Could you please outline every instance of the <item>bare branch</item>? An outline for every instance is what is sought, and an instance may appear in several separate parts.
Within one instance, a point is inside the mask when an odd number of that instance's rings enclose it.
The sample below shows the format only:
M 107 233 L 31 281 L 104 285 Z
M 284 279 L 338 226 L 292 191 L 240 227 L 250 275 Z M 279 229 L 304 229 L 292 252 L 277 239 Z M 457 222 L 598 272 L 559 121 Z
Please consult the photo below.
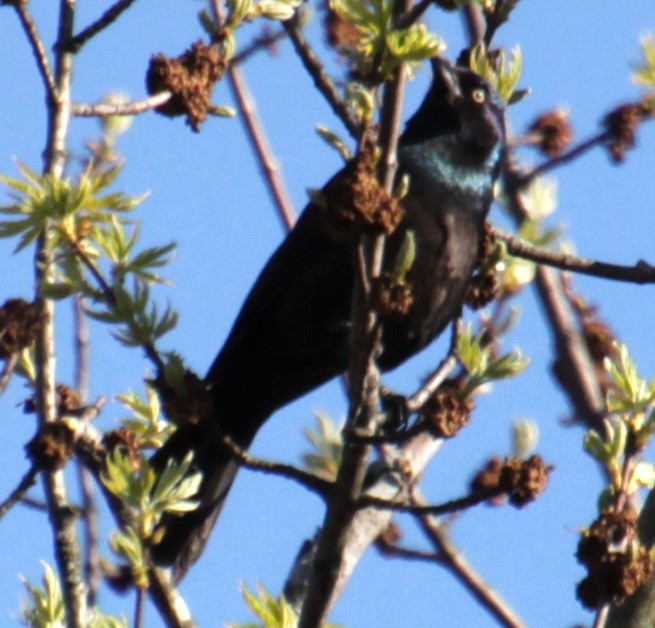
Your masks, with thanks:
M 452 329 L 450 345 L 448 354 L 440 363 L 436 369 L 426 380 L 420 389 L 407 399 L 407 408 L 409 412 L 415 412 L 419 410 L 436 391 L 446 378 L 450 376 L 458 364 L 458 359 L 456 353 L 456 348 L 457 338 L 461 324 L 461 319 L 458 319 L 452 323 Z
M 233 67 L 243 64 L 255 54 L 260 51 L 273 48 L 273 46 L 287 37 L 287 33 L 284 27 L 271 32 L 264 31 L 258 36 L 254 38 L 250 44 L 244 48 L 230 60 L 230 65 Z
M 141 100 L 124 103 L 108 104 L 110 103 L 83 104 L 77 103 L 72 105 L 72 115 L 79 117 L 93 117 L 126 116 L 137 115 L 157 108 L 167 102 L 173 95 L 168 91 L 164 91 Z
M 292 203 L 281 175 L 279 166 L 268 144 L 264 130 L 259 120 L 254 102 L 250 95 L 244 78 L 239 69 L 230 64 L 227 70 L 228 78 L 252 147 L 255 153 L 270 194 L 275 203 L 280 217 L 286 230 L 290 230 L 295 222 L 296 218 Z M 222 32 L 224 20 L 223 9 L 220 0 L 212 0 L 211 5 L 218 33 Z
M 391 501 L 366 494 L 361 496 L 357 502 L 357 508 L 376 508 L 400 512 L 404 512 L 416 515 L 430 515 L 437 516 L 460 511 L 480 504 L 494 497 L 504 494 L 506 491 L 500 487 L 495 487 L 483 491 L 479 491 L 441 504 L 433 505 L 421 505 L 405 501 Z
M 51 70 L 46 50 L 42 40 L 38 33 L 36 26 L 32 18 L 27 9 L 27 4 L 23 2 L 13 2 L 12 4 L 17 13 L 24 31 L 28 39 L 38 66 L 39 72 L 43 81 L 48 101 L 55 101 L 57 98 L 57 89 L 54 77 Z
M 313 79 L 315 85 L 319 91 L 329 103 L 333 111 L 337 115 L 353 138 L 357 139 L 360 134 L 359 124 L 347 104 L 343 99 L 334 83 L 325 70 L 324 66 L 302 34 L 298 25 L 298 20 L 295 18 L 282 23 L 303 65 Z
M 0 520 L 5 516 L 14 505 L 22 500 L 29 489 L 35 482 L 39 471 L 35 464 L 31 467 L 7 499 L 0 504 Z
M 589 352 L 578 328 L 559 275 L 551 269 L 538 265 L 535 280 L 535 286 L 549 322 L 554 337 L 556 357 L 563 371 L 558 378 L 569 396 L 577 416 L 585 422 L 589 427 L 598 428 L 605 413 L 604 399 Z M 507 190 L 514 190 L 509 196 L 510 210 L 518 225 L 526 217 L 527 213 L 512 178 L 521 175 L 512 167 L 508 167 L 505 175 L 508 180 Z
M 232 456 L 238 461 L 241 466 L 252 470 L 274 475 L 282 476 L 295 481 L 324 498 L 332 487 L 333 483 L 292 465 L 285 464 L 262 459 L 252 456 L 236 444 L 232 439 L 227 436 L 223 436 L 221 440 L 221 445 L 228 449 Z
M 655 267 L 643 260 L 639 260 L 634 266 L 619 265 L 583 258 L 567 253 L 549 250 L 538 247 L 492 225 L 491 232 L 494 237 L 506 243 L 508 251 L 511 255 L 571 272 L 624 282 L 640 284 L 650 284 L 655 283 Z
M 570 162 L 597 146 L 605 144 L 612 136 L 611 131 L 604 131 L 582 142 L 568 151 L 541 164 L 529 172 L 517 178 L 514 184 L 519 188 L 525 187 L 537 177 L 542 175 L 560 166 Z
M 4 393 L 8 385 L 12 375 L 18 363 L 19 357 L 19 353 L 14 353 L 5 359 L 5 363 L 0 374 L 0 397 Z
M 428 538 L 434 545 L 438 553 L 439 563 L 449 570 L 472 595 L 500 624 L 509 628 L 521 628 L 525 625 L 509 606 L 481 577 L 468 562 L 465 557 L 455 546 L 449 538 L 443 526 L 433 517 L 426 514 L 417 518 L 418 523 Z M 414 495 L 415 502 L 420 503 L 416 495 Z
M 91 39 L 114 22 L 126 10 L 136 1 L 134 0 L 118 0 L 115 4 L 108 9 L 99 19 L 88 26 L 76 35 L 63 42 L 66 51 L 75 54 Z
M 87 625 L 86 595 L 82 576 L 80 552 L 74 514 L 68 502 L 67 489 L 63 470 L 42 473 L 54 541 L 54 554 L 61 581 L 67 625 L 73 628 L 81 628 Z M 60 0 L 57 41 L 55 52 L 55 77 L 57 98 L 48 100 L 48 116 L 47 143 L 44 153 L 44 171 L 53 178 L 60 178 L 63 173 L 67 155 L 67 139 L 71 111 L 70 102 L 73 56 L 62 50 L 62 44 L 71 37 L 77 0 Z M 36 394 L 39 422 L 41 426 L 56 421 L 55 386 L 56 382 L 55 357 L 54 302 L 41 297 L 41 287 L 47 282 L 52 260 L 52 253 L 48 245 L 48 231 L 50 227 L 47 223 L 37 242 L 34 264 L 37 289 L 36 300 L 44 316 L 44 323 L 39 331 L 36 342 Z

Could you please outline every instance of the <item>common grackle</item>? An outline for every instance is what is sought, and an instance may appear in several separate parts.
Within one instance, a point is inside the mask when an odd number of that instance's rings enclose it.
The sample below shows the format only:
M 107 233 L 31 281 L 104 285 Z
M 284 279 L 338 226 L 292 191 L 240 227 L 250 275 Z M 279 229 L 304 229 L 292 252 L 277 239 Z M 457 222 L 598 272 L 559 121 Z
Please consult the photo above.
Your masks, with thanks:
M 179 428 L 154 458 L 155 466 L 161 467 L 170 456 L 179 459 L 193 449 L 197 468 L 203 473 L 198 510 L 179 516 L 166 516 L 162 524 L 162 538 L 151 550 L 155 562 L 175 565 L 178 579 L 199 556 L 239 467 L 227 452 L 217 444 L 218 433 L 225 433 L 245 449 L 272 412 L 345 371 L 349 362 L 350 342 L 349 325 L 354 279 L 351 242 L 334 238 L 324 227 L 324 208 L 315 202 L 307 206 L 295 226 L 262 270 L 243 306 L 225 344 L 207 374 L 206 381 L 213 395 L 213 420 Z M 402 201 L 405 216 L 385 246 L 386 268 L 391 268 L 408 229 L 413 232 L 417 251 L 409 273 L 412 303 L 406 315 L 383 322 L 382 349 L 378 362 L 382 370 L 392 369 L 429 344 L 460 311 L 479 248 L 484 225 L 504 156 L 504 105 L 488 83 L 470 70 L 455 67 L 441 58 L 434 58 L 432 86 L 417 112 L 409 120 L 398 144 L 398 176 L 409 175 L 409 191 Z M 343 170 L 331 180 L 337 182 Z

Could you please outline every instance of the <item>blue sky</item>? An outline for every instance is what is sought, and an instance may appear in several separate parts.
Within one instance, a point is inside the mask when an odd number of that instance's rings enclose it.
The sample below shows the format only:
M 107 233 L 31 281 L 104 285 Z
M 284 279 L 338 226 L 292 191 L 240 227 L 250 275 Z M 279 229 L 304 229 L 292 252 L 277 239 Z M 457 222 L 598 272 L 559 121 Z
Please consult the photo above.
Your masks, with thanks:
M 530 626 L 563 626 L 592 620 L 575 600 L 574 585 L 584 575 L 574 558 L 578 528 L 593 521 L 601 479 L 593 462 L 581 452 L 582 430 L 559 424 L 571 411 L 550 375 L 552 340 L 531 291 L 520 299 L 521 318 L 506 346 L 519 346 L 532 360 L 524 375 L 480 399 L 472 424 L 444 447 L 425 474 L 423 492 L 436 503 L 462 494 L 472 473 L 490 456 L 509 453 L 511 421 L 529 416 L 538 423 L 541 436 L 538 451 L 555 469 L 544 497 L 524 510 L 481 507 L 456 517 L 451 536 L 476 568 Z M 179 350 L 191 367 L 203 373 L 216 354 L 253 279 L 283 235 L 238 120 L 211 119 L 195 135 L 179 120 L 171 121 L 151 113 L 138 118 L 117 147 L 127 160 L 120 185 L 129 193 L 151 192 L 139 212 L 144 246 L 177 241 L 177 259 L 167 272 L 174 286 L 156 292 L 180 312 L 180 323 L 161 348 Z M 630 82 L 630 67 L 640 59 L 639 38 L 655 28 L 655 8 L 650 0 L 613 3 L 524 0 L 495 40 L 510 49 L 520 43 L 524 61 L 522 84 L 533 94 L 508 112 L 510 126 L 519 132 L 543 110 L 565 106 L 580 140 L 594 133 L 602 116 L 615 105 L 635 98 L 641 90 Z M 238 586 L 240 580 L 253 587 L 258 580 L 277 594 L 302 540 L 312 535 L 324 515 L 321 502 L 287 481 L 242 471 L 204 557 L 181 586 L 200 627 L 248 619 Z M 629 264 L 640 258 L 655 260 L 652 243 L 655 230 L 655 124 L 641 128 L 638 146 L 618 168 L 599 150 L 554 173 L 559 189 L 559 208 L 548 224 L 565 226 L 578 251 L 588 257 Z M 245 74 L 297 210 L 305 204 L 307 188 L 318 187 L 340 166 L 339 157 L 313 133 L 317 123 L 343 132 L 287 44 L 283 43 L 275 56 L 260 54 L 246 65 Z M 492 620 L 449 574 L 437 567 L 384 559 L 372 551 L 365 557 L 331 619 L 347 626 L 492 626 Z M 150 56 L 160 51 L 175 57 L 202 35 L 195 16 L 203 3 L 177 0 L 140 0 L 114 27 L 88 46 L 78 58 L 73 92 L 76 102 L 94 101 L 116 89 L 138 99 L 144 95 L 144 74 Z M 15 158 L 39 169 L 45 129 L 43 94 L 31 54 L 10 8 L 0 10 L 0 85 L 0 173 L 16 174 Z M 51 561 L 52 544 L 45 516 L 20 507 L 3 519 L 0 529 L 0 625 L 16 617 L 22 592 L 17 573 L 40 580 L 39 557 Z M 578 277 L 575 283 L 632 351 L 644 376 L 654 376 L 653 287 L 637 287 Z M 259 434 L 252 451 L 259 455 L 296 463 L 306 447 L 300 428 L 314 425 L 315 410 L 340 420 L 347 407 L 339 385 L 330 385 L 280 411 Z M 93 326 L 91 396 L 138 390 L 149 366 L 139 351 L 121 349 L 103 327 Z M 0 440 L 3 450 L 0 498 L 8 494 L 28 467 L 21 448 L 34 432 L 34 420 L 16 406 L 27 394 L 17 381 L 0 402 Z M 0 240 L 0 299 L 33 294 L 29 252 L 11 256 L 12 244 Z M 441 341 L 384 379 L 400 391 L 412 392 L 421 376 L 444 355 Z M 58 310 L 59 381 L 73 382 L 69 307 L 63 303 Z M 461 22 L 456 14 L 431 13 L 429 25 L 449 43 L 448 55 L 455 58 L 464 41 Z M 98 135 L 97 122 L 77 119 L 71 128 L 70 151 L 82 154 L 84 140 Z M 55 26 L 51 3 L 29 3 L 45 40 L 51 45 Z M 421 71 L 408 89 L 406 113 L 417 107 L 429 80 L 429 71 Z M 101 605 L 105 611 L 132 614 L 132 601 L 104 592 Z M 107 406 L 97 424 L 107 429 L 126 413 L 114 401 Z M 78 24 L 85 25 L 110 3 L 80 3 Z M 335 55 L 323 47 L 317 15 L 308 33 L 332 69 Z M 409 520 L 401 520 L 408 546 L 423 542 Z M 219 83 L 213 101 L 231 105 L 227 84 Z M 240 43 L 247 43 L 256 31 L 246 29 Z M 152 610 L 146 625 L 159 625 Z M 108 531 L 114 523 L 106 516 L 103 525 Z M 491 218 L 503 222 L 497 207 Z

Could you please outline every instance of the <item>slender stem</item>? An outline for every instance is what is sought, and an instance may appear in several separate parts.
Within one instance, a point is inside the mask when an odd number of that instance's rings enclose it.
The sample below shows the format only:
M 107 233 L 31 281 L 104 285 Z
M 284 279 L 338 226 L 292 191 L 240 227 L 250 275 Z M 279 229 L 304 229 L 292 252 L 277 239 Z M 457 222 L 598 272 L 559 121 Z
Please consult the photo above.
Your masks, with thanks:
M 17 13 L 21 23 L 32 49 L 41 77 L 43 81 L 48 101 L 55 101 L 57 98 L 57 89 L 48 59 L 48 54 L 34 22 L 27 9 L 27 4 L 19 1 L 12 3 Z
M 325 70 L 324 66 L 302 34 L 296 19 L 284 21 L 283 25 L 303 65 L 312 78 L 316 87 L 330 105 L 333 111 L 337 115 L 353 138 L 358 139 L 360 135 L 360 126 L 353 113 L 341 96 L 337 88 Z
M 107 103 L 85 104 L 81 104 L 77 103 L 72 105 L 72 115 L 79 117 L 98 117 L 138 115 L 156 108 L 167 102 L 172 96 L 171 92 L 164 91 L 147 98 L 132 102 L 111 104 Z
M 407 399 L 407 406 L 408 412 L 415 412 L 419 410 L 436 391 L 443 382 L 454 370 L 459 362 L 456 353 L 456 348 L 457 338 L 461 324 L 461 319 L 458 319 L 452 323 L 452 332 L 449 353 L 441 362 L 436 369 L 426 380 L 420 389 Z
M 522 188 L 526 186 L 536 178 L 560 166 L 568 163 L 581 156 L 593 148 L 607 142 L 612 136 L 611 131 L 604 131 L 584 141 L 570 150 L 541 164 L 526 174 L 518 177 L 515 183 L 518 188 Z
M 5 359 L 5 363 L 0 374 L 0 396 L 4 393 L 8 385 L 12 375 L 18 363 L 19 357 L 19 353 L 14 353 Z
M 0 520 L 4 517 L 15 504 L 21 501 L 31 486 L 35 483 L 38 473 L 38 469 L 34 466 L 32 466 L 22 479 L 16 488 L 12 492 L 8 498 L 0 504 Z
M 87 624 L 86 601 L 80 563 L 80 549 L 77 537 L 74 513 L 68 502 L 67 490 L 63 471 L 43 473 L 46 499 L 54 536 L 54 554 L 61 578 L 67 625 L 73 628 L 81 628 Z M 41 297 L 40 288 L 47 279 L 52 256 L 49 246 L 49 225 L 45 225 L 43 233 L 38 237 L 35 258 L 35 270 L 37 289 L 36 299 L 44 315 L 44 321 L 36 342 L 37 365 L 36 394 L 39 420 L 42 425 L 56 420 L 55 387 L 54 302 Z M 60 46 L 56 46 L 56 59 L 55 76 L 58 98 L 48 102 L 48 125 L 44 169 L 52 178 L 61 178 L 65 167 L 67 137 L 70 118 L 70 95 L 73 59 L 71 54 L 62 51 Z M 67 41 L 72 33 L 76 0 L 60 0 L 58 32 L 58 44 Z
M 82 518 L 86 538 L 85 547 L 84 574 L 87 585 L 87 599 L 89 607 L 94 607 L 97 602 L 97 596 L 101 579 L 99 545 L 99 518 L 95 501 L 93 480 L 90 473 L 78 459 L 77 469 L 82 499 Z M 82 296 L 78 295 L 73 301 L 75 326 L 75 332 L 74 352 L 76 363 L 76 389 L 80 398 L 80 405 L 84 406 L 88 397 L 89 377 L 89 339 L 88 326 Z
M 238 446 L 233 440 L 226 436 L 221 439 L 221 446 L 227 448 L 232 456 L 238 461 L 241 466 L 252 470 L 288 478 L 297 482 L 306 488 L 324 497 L 325 497 L 333 485 L 333 483 L 296 467 L 291 465 L 269 461 L 254 457 Z
M 390 510 L 396 512 L 404 512 L 416 515 L 430 515 L 437 516 L 457 512 L 480 504 L 492 498 L 496 497 L 505 493 L 504 489 L 496 487 L 483 491 L 479 491 L 441 504 L 429 505 L 418 505 L 414 503 L 392 501 L 369 495 L 363 495 L 358 499 L 357 508 L 376 508 Z
M 494 237 L 506 243 L 508 252 L 512 255 L 557 268 L 577 273 L 624 282 L 640 284 L 650 284 L 655 283 L 655 267 L 643 260 L 639 260 L 634 266 L 625 266 L 588 259 L 565 253 L 543 249 L 521 239 L 509 233 L 492 226 L 491 231 Z
M 255 153 L 270 194 L 274 201 L 283 224 L 287 231 L 291 229 L 295 222 L 295 212 L 281 174 L 279 166 L 270 148 L 264 131 L 257 114 L 254 102 L 250 95 L 244 78 L 239 69 L 230 65 L 228 69 L 228 78 L 252 147 Z M 224 21 L 223 8 L 220 0 L 212 0 L 211 5 L 218 33 L 222 32 Z
M 287 37 L 287 32 L 283 27 L 270 33 L 265 31 L 260 35 L 254 38 L 252 42 L 232 58 L 229 64 L 233 67 L 244 63 L 257 52 L 270 48 Z
M 91 39 L 114 22 L 126 10 L 136 1 L 134 0 L 118 0 L 115 4 L 105 11 L 100 18 L 85 28 L 78 34 L 67 39 L 69 40 L 62 42 L 68 52 L 76 53 Z
M 134 618 L 134 623 L 133 621 L 134 628 L 142 628 L 144 620 L 145 600 L 146 594 L 146 590 L 141 587 L 136 587 L 136 596 Z
M 449 538 L 444 528 L 434 517 L 424 515 L 417 518 L 418 523 L 428 538 L 434 545 L 438 553 L 439 562 L 452 573 L 480 604 L 485 609 L 502 625 L 511 628 L 522 628 L 524 624 L 511 607 L 486 583 Z

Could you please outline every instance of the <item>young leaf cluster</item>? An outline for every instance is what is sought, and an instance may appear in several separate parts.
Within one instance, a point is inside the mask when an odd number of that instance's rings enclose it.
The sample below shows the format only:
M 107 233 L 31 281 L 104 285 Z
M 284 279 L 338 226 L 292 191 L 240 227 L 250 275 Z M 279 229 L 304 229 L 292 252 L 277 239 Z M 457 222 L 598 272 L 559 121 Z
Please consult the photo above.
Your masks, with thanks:
M 129 346 L 152 343 L 175 326 L 177 317 L 169 308 L 160 316 L 155 305 L 149 305 L 149 284 L 163 281 L 156 270 L 168 263 L 174 244 L 148 248 L 135 254 L 139 229 L 128 230 L 128 222 L 122 215 L 138 206 L 144 197 L 131 197 L 119 192 L 107 191 L 120 172 L 120 166 L 99 167 L 90 165 L 75 182 L 71 178 L 59 179 L 37 173 L 23 165 L 19 166 L 23 179 L 0 176 L 0 181 L 8 187 L 13 202 L 0 208 L 6 219 L 0 221 L 0 237 L 18 237 L 17 251 L 21 251 L 44 232 L 51 261 L 39 290 L 44 298 L 61 299 L 74 294 L 79 294 L 104 303 L 107 310 L 92 313 L 97 319 L 125 325 L 117 335 L 120 341 Z M 133 280 L 133 291 L 129 291 L 123 286 L 130 276 Z M 108 277 L 103 277 L 101 261 L 109 267 Z
M 177 313 L 168 306 L 161 314 L 155 303 L 151 302 L 149 286 L 135 278 L 133 284 L 133 289 L 129 291 L 119 284 L 112 286 L 113 302 L 107 303 L 105 310 L 93 310 L 87 309 L 87 313 L 93 318 L 100 321 L 122 325 L 113 336 L 126 347 L 153 346 L 156 341 L 175 327 L 178 319 Z
M 459 393 L 462 398 L 472 394 L 475 389 L 488 383 L 513 377 L 521 373 L 529 365 L 529 359 L 522 356 L 518 350 L 495 357 L 495 346 L 486 342 L 484 332 L 474 335 L 471 325 L 469 323 L 457 337 L 457 356 L 469 375 L 469 379 Z
M 122 425 L 135 435 L 137 449 L 148 448 L 160 448 L 174 430 L 174 426 L 169 423 L 161 414 L 161 406 L 158 396 L 152 387 L 147 386 L 145 399 L 132 390 L 125 394 L 117 395 L 117 399 L 131 412 L 132 416 L 121 420 Z
M 52 567 L 47 563 L 41 560 L 44 572 L 41 588 L 20 576 L 30 598 L 24 602 L 22 610 L 22 620 L 31 628 L 66 628 L 66 615 L 60 582 Z M 89 628 L 128 628 L 127 620 L 101 614 L 96 608 L 90 610 L 87 624 Z
M 318 429 L 312 430 L 308 428 L 302 431 L 312 447 L 312 451 L 307 452 L 302 455 L 302 460 L 306 470 L 326 480 L 332 481 L 336 479 L 342 456 L 343 446 L 343 440 L 341 430 L 342 426 L 337 425 L 326 415 L 317 412 Z
M 639 457 L 639 453 L 647 446 L 655 433 L 655 380 L 648 382 L 639 376 L 636 366 L 624 344 L 617 348 L 616 358 L 605 360 L 605 368 L 611 380 L 611 385 L 606 395 L 606 408 L 611 417 L 604 419 L 604 435 L 592 429 L 586 433 L 584 440 L 585 451 L 600 463 L 606 470 L 610 478 L 612 494 L 622 490 L 631 495 L 641 487 L 655 488 L 655 466 Z M 627 459 L 632 463 L 627 466 L 628 478 L 624 477 Z
M 655 35 L 651 33 L 642 38 L 641 44 L 643 59 L 643 63 L 635 68 L 633 79 L 635 83 L 651 88 L 655 88 Z
M 149 539 L 162 515 L 166 512 L 180 514 L 194 510 L 198 504 L 191 499 L 197 492 L 201 481 L 201 473 L 191 473 L 192 455 L 188 455 L 179 463 L 171 459 L 163 471 L 158 474 L 143 455 L 139 456 L 136 470 L 133 459 L 121 447 L 117 447 L 106 458 L 106 468 L 101 477 L 107 489 L 132 511 L 136 524 L 136 531 L 140 540 Z
M 116 554 L 127 561 L 130 566 L 136 587 L 147 588 L 149 567 L 147 557 L 146 542 L 155 540 L 155 529 L 164 513 L 182 514 L 194 510 L 198 504 L 191 499 L 197 492 L 202 478 L 199 473 L 191 473 L 192 455 L 188 455 L 181 463 L 171 460 L 159 475 L 143 455 L 139 456 L 136 465 L 134 459 L 121 448 L 117 446 L 106 459 L 106 468 L 101 477 L 106 488 L 122 502 L 132 512 L 132 522 L 111 535 L 110 544 Z
M 428 31 L 424 24 L 413 24 L 407 28 L 400 29 L 394 28 L 394 0 L 330 0 L 330 6 L 343 20 L 356 27 L 360 35 L 356 50 L 343 50 L 349 57 L 357 73 L 362 76 L 386 78 L 402 63 L 414 64 L 432 57 L 443 51 L 445 47 L 441 39 Z
M 250 591 L 246 585 L 242 583 L 241 588 L 242 594 L 249 610 L 259 619 L 261 623 L 230 623 L 226 625 L 230 628 L 295 628 L 298 624 L 298 616 L 290 605 L 282 595 L 280 598 L 275 598 L 267 591 L 263 585 L 258 584 L 257 589 L 257 593 Z M 325 624 L 325 628 L 338 628 L 335 624 Z
M 515 47 L 510 54 L 509 60 L 507 60 L 505 50 L 501 49 L 497 60 L 492 62 L 483 43 L 478 43 L 471 51 L 469 64 L 471 69 L 486 79 L 494 88 L 500 97 L 507 103 L 516 102 L 515 91 L 522 72 L 522 57 L 520 47 Z

